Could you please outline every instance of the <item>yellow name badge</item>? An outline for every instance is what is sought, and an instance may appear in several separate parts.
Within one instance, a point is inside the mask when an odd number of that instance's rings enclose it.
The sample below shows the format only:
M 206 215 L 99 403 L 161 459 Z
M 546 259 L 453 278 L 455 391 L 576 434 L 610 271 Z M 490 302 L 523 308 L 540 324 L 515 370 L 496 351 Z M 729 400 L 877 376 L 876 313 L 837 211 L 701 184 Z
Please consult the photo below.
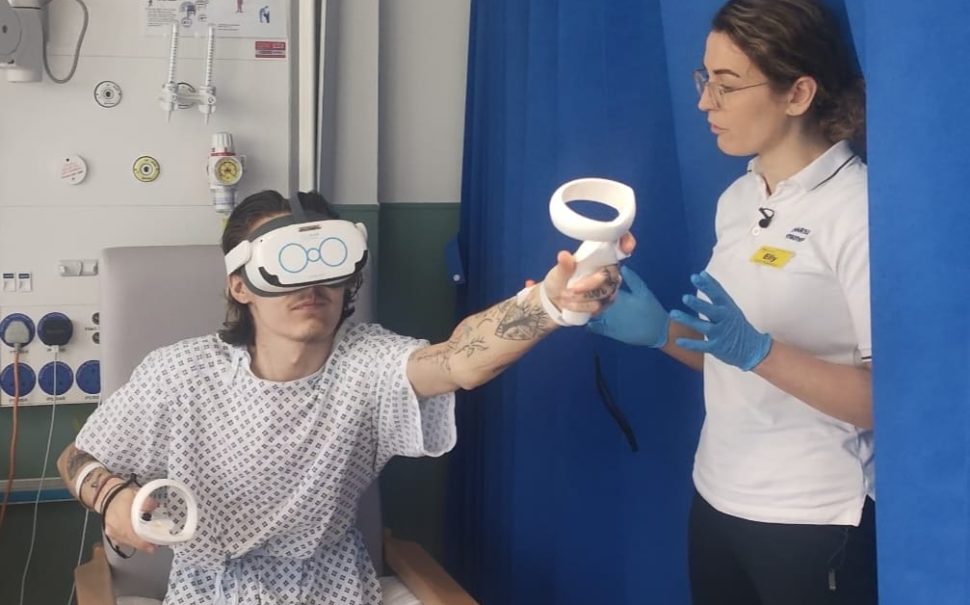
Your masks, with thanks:
M 764 246 L 757 250 L 750 260 L 755 263 L 777 268 L 783 268 L 796 254 L 791 251 L 773 247 Z

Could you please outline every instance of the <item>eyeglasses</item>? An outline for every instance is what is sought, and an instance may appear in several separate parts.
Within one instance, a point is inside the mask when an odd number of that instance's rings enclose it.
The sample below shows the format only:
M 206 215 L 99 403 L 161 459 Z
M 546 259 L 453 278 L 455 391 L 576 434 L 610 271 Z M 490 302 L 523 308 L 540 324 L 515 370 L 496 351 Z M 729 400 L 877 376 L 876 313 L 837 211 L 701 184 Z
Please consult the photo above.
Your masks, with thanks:
M 705 89 L 709 89 L 712 102 L 715 108 L 719 109 L 723 108 L 725 95 L 742 90 L 762 86 L 770 83 L 768 81 L 744 86 L 736 87 L 726 86 L 722 84 L 711 81 L 707 68 L 695 69 L 692 76 L 699 96 L 703 97 Z

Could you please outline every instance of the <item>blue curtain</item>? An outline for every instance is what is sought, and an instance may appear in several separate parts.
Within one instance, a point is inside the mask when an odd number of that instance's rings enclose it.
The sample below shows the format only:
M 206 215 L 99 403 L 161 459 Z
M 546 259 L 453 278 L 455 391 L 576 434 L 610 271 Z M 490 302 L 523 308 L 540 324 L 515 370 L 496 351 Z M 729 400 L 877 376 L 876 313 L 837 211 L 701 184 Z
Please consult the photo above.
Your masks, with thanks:
M 865 18 L 866 61 L 869 98 L 870 232 L 872 259 L 878 510 L 877 523 L 882 603 L 886 605 L 925 603 L 944 605 L 970 603 L 970 442 L 970 321 L 966 310 L 970 294 L 970 204 L 968 200 L 970 122 L 966 119 L 969 87 L 964 59 L 970 51 L 970 4 L 963 0 L 942 0 L 925 4 L 891 0 L 869 3 Z
M 561 182 L 583 176 L 613 177 L 636 188 L 638 250 L 630 262 L 669 308 L 689 289 L 688 275 L 705 265 L 713 240 L 713 217 L 717 195 L 744 170 L 745 161 L 720 154 L 698 109 L 690 72 L 701 63 L 705 35 L 721 0 L 610 0 L 472 0 L 460 245 L 469 281 L 459 295 L 462 316 L 516 293 L 526 278 L 542 279 L 558 250 L 577 246 L 552 228 L 547 209 L 549 195 Z M 970 292 L 966 148 L 968 83 L 961 60 L 970 50 L 970 6 L 963 0 L 940 0 L 930 7 L 902 0 L 830 0 L 865 71 L 869 92 L 869 137 L 879 539 L 881 603 L 968 603 L 970 486 L 969 324 L 964 309 Z M 459 444 L 452 457 L 449 492 L 449 565 L 465 586 L 485 604 L 688 603 L 685 541 L 692 457 L 703 412 L 700 378 L 659 354 L 605 341 L 575 329 L 553 334 L 498 380 L 459 399 Z M 600 355 L 612 391 L 636 431 L 641 450 L 633 454 L 600 401 L 594 383 L 593 354 Z
M 690 76 L 698 61 L 710 11 L 669 10 L 692 33 L 672 42 L 684 47 L 670 71 L 661 12 L 656 4 L 625 0 L 607 2 L 490 0 L 473 2 L 460 240 L 469 283 L 462 293 L 462 314 L 477 310 L 517 292 L 527 277 L 540 279 L 551 266 L 557 251 L 578 245 L 555 231 L 548 218 L 548 199 L 559 183 L 582 176 L 601 176 L 625 181 L 638 191 L 638 216 L 634 231 L 642 244 L 630 263 L 671 306 L 689 286 L 688 274 L 702 264 L 713 240 L 713 200 L 737 171 L 709 146 Z M 646 585 L 670 603 L 687 602 L 684 527 L 691 494 L 690 471 L 702 410 L 700 380 L 684 368 L 653 352 L 606 342 L 577 329 L 556 333 L 498 380 L 464 396 L 459 404 L 460 442 L 452 459 L 449 537 L 453 570 L 482 602 L 508 604 L 639 602 L 640 589 Z M 613 394 L 635 428 L 641 449 L 634 455 L 601 402 L 594 383 L 593 354 L 599 354 Z M 682 155 L 703 168 L 703 178 L 680 178 Z M 698 142 L 680 145 L 674 133 L 680 119 Z

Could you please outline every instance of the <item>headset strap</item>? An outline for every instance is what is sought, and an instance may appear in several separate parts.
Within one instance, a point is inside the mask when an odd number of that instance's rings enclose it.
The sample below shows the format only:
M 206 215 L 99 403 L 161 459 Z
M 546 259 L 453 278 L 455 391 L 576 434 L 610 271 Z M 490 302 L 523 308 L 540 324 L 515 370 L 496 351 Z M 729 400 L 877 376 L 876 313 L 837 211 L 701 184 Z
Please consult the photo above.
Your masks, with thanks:
M 305 211 L 299 199 L 299 191 L 294 191 L 289 198 L 289 202 L 292 218 L 293 216 L 293 222 L 298 223 L 308 222 Z

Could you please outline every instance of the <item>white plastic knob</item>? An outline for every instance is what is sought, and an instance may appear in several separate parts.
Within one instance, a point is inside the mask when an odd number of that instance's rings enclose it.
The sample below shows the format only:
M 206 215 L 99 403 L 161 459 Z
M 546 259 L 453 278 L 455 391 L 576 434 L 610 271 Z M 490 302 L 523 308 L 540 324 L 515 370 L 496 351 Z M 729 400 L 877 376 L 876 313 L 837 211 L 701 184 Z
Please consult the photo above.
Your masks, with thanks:
M 217 132 L 212 135 L 211 150 L 214 153 L 234 153 L 233 136 L 228 132 Z

